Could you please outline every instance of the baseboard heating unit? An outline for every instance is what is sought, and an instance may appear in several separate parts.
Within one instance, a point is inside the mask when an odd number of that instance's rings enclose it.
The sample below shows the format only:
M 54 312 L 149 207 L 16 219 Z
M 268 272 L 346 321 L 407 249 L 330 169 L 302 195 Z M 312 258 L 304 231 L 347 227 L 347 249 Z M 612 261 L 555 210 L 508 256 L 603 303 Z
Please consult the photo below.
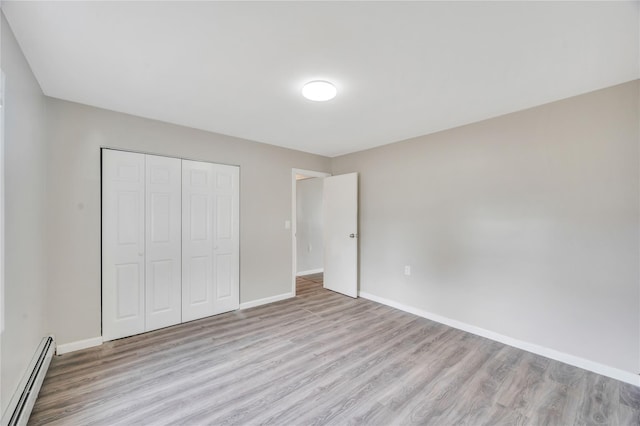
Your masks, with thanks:
M 45 337 L 40 344 L 19 387 L 9 405 L 2 419 L 2 426 L 9 426 L 26 425 L 36 400 L 55 350 L 54 341 L 52 337 Z

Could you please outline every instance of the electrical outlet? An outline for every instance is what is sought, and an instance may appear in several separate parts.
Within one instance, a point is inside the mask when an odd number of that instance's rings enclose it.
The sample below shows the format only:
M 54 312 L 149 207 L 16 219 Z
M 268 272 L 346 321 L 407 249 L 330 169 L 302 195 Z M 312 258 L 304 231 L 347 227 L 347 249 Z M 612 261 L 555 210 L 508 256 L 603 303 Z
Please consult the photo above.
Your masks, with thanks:
M 404 273 L 406 276 L 410 276 L 411 274 L 411 266 L 409 265 L 405 265 L 404 269 Z

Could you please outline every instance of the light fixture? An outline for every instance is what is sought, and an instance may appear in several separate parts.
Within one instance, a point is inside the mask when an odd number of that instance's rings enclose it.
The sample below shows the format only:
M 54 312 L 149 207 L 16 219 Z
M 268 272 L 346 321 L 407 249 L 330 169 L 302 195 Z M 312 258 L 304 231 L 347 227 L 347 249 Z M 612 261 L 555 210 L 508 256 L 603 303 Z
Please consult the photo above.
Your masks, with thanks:
M 317 81 L 312 81 L 305 84 L 302 90 L 302 95 L 306 98 L 313 101 L 327 101 L 332 99 L 336 96 L 337 92 L 336 87 L 332 83 L 325 81 L 319 80 L 315 80 Z

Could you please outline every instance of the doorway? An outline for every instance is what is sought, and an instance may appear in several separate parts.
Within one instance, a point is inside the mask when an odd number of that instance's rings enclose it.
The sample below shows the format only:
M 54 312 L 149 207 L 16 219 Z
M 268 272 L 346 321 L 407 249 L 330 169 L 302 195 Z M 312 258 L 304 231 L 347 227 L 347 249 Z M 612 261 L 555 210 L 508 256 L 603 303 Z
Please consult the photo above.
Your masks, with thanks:
M 319 273 L 323 271 L 323 244 L 322 211 L 323 185 L 322 178 L 329 177 L 329 173 L 298 169 L 292 169 L 292 294 L 296 296 L 296 278 L 300 275 Z

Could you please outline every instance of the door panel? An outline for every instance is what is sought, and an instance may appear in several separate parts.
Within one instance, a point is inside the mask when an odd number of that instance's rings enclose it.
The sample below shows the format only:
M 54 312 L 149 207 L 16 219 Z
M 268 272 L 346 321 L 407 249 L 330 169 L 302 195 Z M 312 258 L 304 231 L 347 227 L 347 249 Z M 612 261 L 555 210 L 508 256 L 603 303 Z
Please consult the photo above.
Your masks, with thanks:
M 224 254 L 216 254 L 216 273 L 217 291 L 216 295 L 219 300 L 228 298 L 232 296 L 232 290 L 231 286 L 233 281 L 231 276 L 232 262 L 232 256 Z
M 149 267 L 147 275 L 147 280 L 153 282 L 153 286 L 152 291 L 149 291 L 147 299 L 147 313 L 157 313 L 166 312 L 172 309 L 172 299 L 174 299 L 172 292 L 174 285 L 173 281 L 175 264 L 174 260 L 161 260 L 147 263 Z
M 232 220 L 233 212 L 233 203 L 232 196 L 228 195 L 221 195 L 217 197 L 216 210 L 216 237 L 221 240 L 230 240 L 233 235 L 233 224 Z
M 192 194 L 189 201 L 190 205 L 189 204 L 190 213 L 189 217 L 190 221 L 190 237 L 192 241 L 205 241 L 211 238 L 210 234 L 209 224 L 208 222 L 211 215 L 210 208 L 210 202 L 208 194 Z
M 328 177 L 324 179 L 323 197 L 324 259 L 324 287 L 351 297 L 358 297 L 358 244 L 357 240 L 358 230 L 357 218 L 358 214 L 358 177 L 357 172 L 343 175 Z
M 214 282 L 212 274 L 213 256 L 213 196 L 212 191 L 214 175 L 213 164 L 183 160 L 183 247 L 182 256 L 183 260 L 182 287 L 182 321 L 188 321 L 212 315 L 214 311 L 214 300 L 212 296 L 214 292 Z
M 144 192 L 145 178 L 144 155 L 110 150 L 102 150 L 102 189 L 103 193 L 102 212 L 103 237 L 102 241 L 103 301 L 102 314 L 103 340 L 111 340 L 145 331 L 145 317 L 144 313 L 145 283 L 144 249 L 145 241 L 144 214 L 145 196 Z
M 150 226 L 151 234 L 150 238 L 152 243 L 170 243 L 171 239 L 171 232 L 175 225 L 171 227 L 171 219 L 174 219 L 171 211 L 172 197 L 170 193 L 164 193 L 154 192 L 149 195 L 150 200 L 149 207 Z
M 214 314 L 231 311 L 239 308 L 239 171 L 238 167 L 214 164 L 215 179 L 216 185 L 214 190 L 215 208 L 215 224 L 214 243 L 215 293 Z
M 116 315 L 115 319 L 119 321 L 137 317 L 140 313 L 140 299 L 138 290 L 140 287 L 140 269 L 137 263 L 123 264 L 116 265 L 116 284 L 115 288 L 116 292 L 115 296 L 116 302 Z
M 138 245 L 141 228 L 137 220 L 131 220 L 131 218 L 136 218 L 144 207 L 140 205 L 141 200 L 139 194 L 135 191 L 118 191 L 116 194 L 116 205 L 117 217 L 116 221 L 117 233 L 117 244 L 121 246 L 128 245 Z
M 158 156 L 145 155 L 146 171 L 146 325 L 145 330 L 149 331 L 181 323 L 181 215 L 181 159 Z
M 239 173 L 237 167 L 183 160 L 183 266 L 183 322 L 237 309 L 239 305 Z
M 189 278 L 190 291 L 188 300 L 191 306 L 193 306 L 211 303 L 209 296 L 209 289 L 211 286 L 210 274 L 208 269 L 211 262 L 210 256 L 193 256 L 190 260 L 189 267 L 190 271 Z

